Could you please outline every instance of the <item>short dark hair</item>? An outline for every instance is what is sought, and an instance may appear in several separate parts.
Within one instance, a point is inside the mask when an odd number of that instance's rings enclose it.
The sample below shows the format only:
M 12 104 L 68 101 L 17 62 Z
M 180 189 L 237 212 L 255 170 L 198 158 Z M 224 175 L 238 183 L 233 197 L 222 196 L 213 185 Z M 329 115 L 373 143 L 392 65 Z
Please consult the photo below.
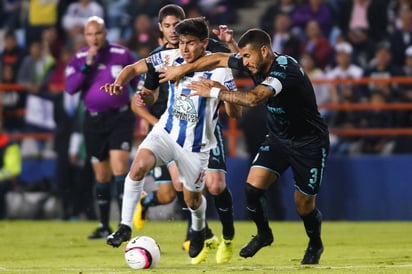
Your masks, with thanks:
M 158 17 L 158 21 L 161 23 L 165 17 L 170 16 L 174 16 L 182 20 L 186 18 L 185 12 L 184 12 L 183 8 L 177 5 L 173 4 L 169 4 L 164 6 L 159 10 Z
M 251 44 L 254 48 L 259 48 L 265 45 L 271 47 L 271 39 L 268 33 L 260 29 L 254 28 L 255 29 L 250 29 L 243 34 L 240 38 L 238 44 L 239 48 L 244 48 L 247 44 Z
M 208 25 L 204 17 L 197 17 L 195 18 L 190 18 L 183 20 L 176 25 L 175 27 L 175 31 L 180 35 L 191 35 L 197 37 L 201 40 L 203 40 L 209 37 L 209 30 Z

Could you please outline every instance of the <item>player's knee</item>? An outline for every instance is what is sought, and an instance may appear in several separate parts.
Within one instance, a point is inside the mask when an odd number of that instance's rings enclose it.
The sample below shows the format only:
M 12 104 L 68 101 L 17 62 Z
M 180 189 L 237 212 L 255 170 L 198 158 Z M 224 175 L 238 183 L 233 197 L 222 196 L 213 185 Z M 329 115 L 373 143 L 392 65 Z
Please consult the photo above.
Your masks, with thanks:
M 259 189 L 248 183 L 246 183 L 245 188 L 246 200 L 248 205 L 254 204 L 255 203 L 259 201 L 261 196 L 263 196 L 265 191 L 261 189 Z
M 305 195 L 301 193 L 298 191 L 296 191 L 294 197 L 295 204 L 297 212 L 300 216 L 304 216 L 312 212 L 315 208 L 315 206 L 316 196 Z
M 146 167 L 142 161 L 134 162 L 130 169 L 129 174 L 129 175 L 131 179 L 136 181 L 141 180 L 145 177 L 148 172 L 149 169 Z
M 159 189 L 157 193 L 158 195 L 158 201 L 162 204 L 166 204 L 171 202 L 175 199 L 176 195 L 176 191 L 175 193 L 174 189 L 168 189 L 164 191 L 159 191 Z
M 218 195 L 223 192 L 226 187 L 226 185 L 224 181 L 219 180 L 215 180 L 211 182 L 207 182 L 207 186 L 208 192 L 212 195 Z

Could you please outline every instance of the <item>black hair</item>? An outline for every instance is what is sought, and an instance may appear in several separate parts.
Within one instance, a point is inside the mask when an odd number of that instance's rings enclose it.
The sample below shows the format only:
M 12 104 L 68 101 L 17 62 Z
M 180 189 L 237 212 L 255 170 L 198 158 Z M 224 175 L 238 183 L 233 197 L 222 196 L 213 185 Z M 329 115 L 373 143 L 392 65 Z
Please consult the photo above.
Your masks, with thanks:
M 247 44 L 251 44 L 254 48 L 259 48 L 265 45 L 271 47 L 271 39 L 268 33 L 260 29 L 254 28 L 255 29 L 250 29 L 243 34 L 240 38 L 238 44 L 239 48 L 244 48 Z
M 158 21 L 161 23 L 165 17 L 170 16 L 174 16 L 182 20 L 186 18 L 185 12 L 184 12 L 183 8 L 177 5 L 173 4 L 169 4 L 164 6 L 159 10 L 158 17 Z
M 176 32 L 180 35 L 191 35 L 197 37 L 201 40 L 203 40 L 209 37 L 209 30 L 208 25 L 204 17 L 197 17 L 195 18 L 190 18 L 183 20 L 176 25 L 175 28 Z

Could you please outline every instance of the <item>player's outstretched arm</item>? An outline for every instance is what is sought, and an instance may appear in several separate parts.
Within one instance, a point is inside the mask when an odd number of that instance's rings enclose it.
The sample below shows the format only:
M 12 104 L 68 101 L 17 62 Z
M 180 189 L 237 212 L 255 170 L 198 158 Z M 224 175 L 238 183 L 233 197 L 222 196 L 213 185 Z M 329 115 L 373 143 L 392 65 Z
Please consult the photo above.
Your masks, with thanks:
M 230 91 L 226 89 L 223 85 L 217 82 L 212 80 L 203 79 L 200 81 L 195 81 L 190 83 L 187 87 L 192 90 L 191 96 L 199 96 L 213 98 L 218 98 L 223 101 L 236 104 L 243 106 L 250 107 L 254 107 L 260 105 L 265 102 L 266 99 L 273 95 L 273 91 L 265 85 L 257 85 L 254 89 L 247 91 Z
M 231 54 L 229 53 L 213 53 L 202 57 L 198 59 L 192 63 L 188 63 L 178 66 L 172 66 L 160 71 L 159 78 L 160 76 L 160 84 L 168 81 L 173 81 L 177 82 L 182 76 L 190 72 L 197 71 L 206 71 L 214 69 L 218 67 L 227 67 L 229 58 Z
M 100 88 L 100 89 L 105 91 L 111 95 L 118 95 L 122 93 L 123 91 L 123 86 L 128 83 L 135 77 L 141 74 L 146 73 L 147 73 L 148 69 L 145 59 L 141 59 L 133 64 L 125 66 L 120 72 L 113 83 L 107 83 L 101 87 Z

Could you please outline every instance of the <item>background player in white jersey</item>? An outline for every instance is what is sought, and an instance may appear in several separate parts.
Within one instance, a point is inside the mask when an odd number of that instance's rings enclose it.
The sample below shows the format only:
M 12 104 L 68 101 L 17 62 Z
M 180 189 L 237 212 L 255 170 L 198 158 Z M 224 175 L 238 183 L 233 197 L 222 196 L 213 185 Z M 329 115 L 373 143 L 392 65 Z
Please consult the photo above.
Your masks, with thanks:
M 176 162 L 183 186 L 184 199 L 191 212 L 192 224 L 192 229 L 189 253 L 193 263 L 198 263 L 197 257 L 204 247 L 205 233 L 205 222 L 206 200 L 202 194 L 205 182 L 204 175 L 208 162 L 210 150 L 217 145 L 214 132 L 218 117 L 219 100 L 212 98 L 207 99 L 190 95 L 192 91 L 186 87 L 190 82 L 203 79 L 212 79 L 223 84 L 230 90 L 235 89 L 234 79 L 230 69 L 219 68 L 214 70 L 194 73 L 186 76 L 178 82 L 169 85 L 169 95 L 167 109 L 140 146 L 133 162 L 125 183 L 124 198 L 121 223 L 118 230 L 107 238 L 107 244 L 117 246 L 131 238 L 131 226 L 135 207 L 140 198 L 143 185 L 143 178 L 153 167 L 166 164 L 172 161 Z M 176 65 L 193 62 L 205 54 L 208 41 L 208 28 L 204 18 L 185 19 L 176 26 L 176 31 L 179 35 L 179 47 L 181 56 L 176 59 L 170 59 L 170 52 L 160 52 L 149 57 L 144 62 L 140 61 L 124 69 L 113 84 L 107 84 L 103 87 L 109 94 L 118 94 L 122 92 L 122 85 L 132 79 L 137 75 L 152 70 L 160 70 L 168 64 Z M 142 91 L 141 96 L 147 105 L 153 103 L 154 97 L 151 92 Z M 228 114 L 239 110 L 238 106 L 231 104 L 225 104 Z

